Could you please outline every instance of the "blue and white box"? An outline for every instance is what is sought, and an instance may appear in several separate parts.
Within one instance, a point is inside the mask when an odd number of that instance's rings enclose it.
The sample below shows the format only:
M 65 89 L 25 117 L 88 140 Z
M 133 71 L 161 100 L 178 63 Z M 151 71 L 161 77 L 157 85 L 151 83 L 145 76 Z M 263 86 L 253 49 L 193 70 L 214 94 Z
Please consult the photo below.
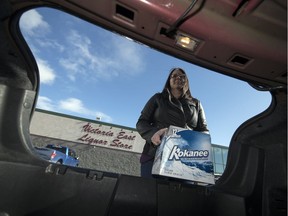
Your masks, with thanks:
M 211 138 L 209 134 L 199 132 L 190 130 L 183 128 L 172 126 L 170 126 L 162 139 L 162 141 L 156 152 L 156 153 L 152 170 L 152 175 L 157 175 L 171 177 L 180 179 L 187 180 L 209 184 L 215 184 L 214 172 L 212 159 Z

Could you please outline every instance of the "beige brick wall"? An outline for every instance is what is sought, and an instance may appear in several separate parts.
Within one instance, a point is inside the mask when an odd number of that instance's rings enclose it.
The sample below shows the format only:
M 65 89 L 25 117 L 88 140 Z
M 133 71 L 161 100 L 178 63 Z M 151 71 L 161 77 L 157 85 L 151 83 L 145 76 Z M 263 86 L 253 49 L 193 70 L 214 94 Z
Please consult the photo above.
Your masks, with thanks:
M 140 167 L 139 158 L 145 142 L 135 129 L 109 124 L 102 123 L 97 121 L 90 121 L 86 119 L 75 118 L 44 111 L 35 111 L 31 124 L 30 129 L 31 138 L 34 145 L 41 147 L 50 144 L 56 144 L 70 147 L 76 151 L 80 161 L 79 167 L 87 168 L 95 170 L 124 174 L 136 176 L 140 176 Z M 89 141 L 94 141 L 94 143 L 89 143 Z M 120 145 L 116 146 L 115 147 L 115 143 Z

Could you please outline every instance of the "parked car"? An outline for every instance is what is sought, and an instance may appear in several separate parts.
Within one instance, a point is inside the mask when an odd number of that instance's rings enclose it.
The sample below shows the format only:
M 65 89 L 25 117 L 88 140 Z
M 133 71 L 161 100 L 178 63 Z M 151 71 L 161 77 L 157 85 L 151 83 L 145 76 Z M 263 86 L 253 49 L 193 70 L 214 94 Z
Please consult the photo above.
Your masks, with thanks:
M 39 155 L 44 159 L 54 163 L 72 166 L 78 166 L 79 164 L 79 159 L 76 155 L 76 152 L 70 148 L 68 147 L 50 144 L 49 144 L 45 147 L 35 147 L 36 150 Z
M 282 216 L 287 215 L 287 0 L 241 0 L 120 0 L 99 0 L 95 1 L 83 0 L 48 0 L 42 1 L 20 0 L 0 0 L 0 165 L 0 215 L 20 216 L 53 215 L 141 216 L 178 216 L 185 215 L 214 216 Z M 233 134 L 229 148 L 226 169 L 215 185 L 209 187 L 182 183 L 170 180 L 148 179 L 96 170 L 50 164 L 35 156 L 29 133 L 29 129 L 40 87 L 40 82 L 38 66 L 19 29 L 19 22 L 21 15 L 32 8 L 45 6 L 50 7 L 72 14 L 93 24 L 129 38 L 164 53 L 211 70 L 246 82 L 259 91 L 268 91 L 272 97 L 272 102 L 266 110 L 243 123 Z M 77 47 L 90 57 L 86 49 L 77 43 Z M 111 53 L 113 54 L 115 43 L 111 42 Z M 42 46 L 49 47 L 54 41 L 50 41 Z M 115 110 L 119 100 L 115 100 Z M 108 73 L 104 68 L 101 74 Z M 97 64 L 106 62 L 101 59 Z M 229 116 L 229 120 L 233 122 L 233 117 Z

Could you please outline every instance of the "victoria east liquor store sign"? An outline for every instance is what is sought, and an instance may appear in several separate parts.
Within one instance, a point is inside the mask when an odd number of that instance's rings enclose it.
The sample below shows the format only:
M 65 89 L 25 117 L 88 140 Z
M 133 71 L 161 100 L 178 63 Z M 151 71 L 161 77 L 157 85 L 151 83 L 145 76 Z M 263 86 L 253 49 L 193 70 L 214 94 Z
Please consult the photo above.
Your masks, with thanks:
M 101 125 L 97 125 L 89 123 L 85 123 L 82 127 L 80 133 L 80 137 L 76 140 L 79 142 L 86 144 L 106 147 L 119 149 L 124 150 L 133 150 L 133 147 L 137 138 L 138 133 L 134 131 L 107 126 Z

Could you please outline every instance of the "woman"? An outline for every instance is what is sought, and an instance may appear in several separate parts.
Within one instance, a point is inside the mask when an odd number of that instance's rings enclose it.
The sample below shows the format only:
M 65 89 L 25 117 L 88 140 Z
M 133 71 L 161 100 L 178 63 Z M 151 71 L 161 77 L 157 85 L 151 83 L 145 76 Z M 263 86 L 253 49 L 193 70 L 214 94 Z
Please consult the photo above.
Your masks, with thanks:
M 167 81 L 162 92 L 154 94 L 145 105 L 137 122 L 136 127 L 139 133 L 146 142 L 140 159 L 141 167 L 141 177 L 152 177 L 151 173 L 154 159 L 157 147 L 161 142 L 161 138 L 170 125 L 176 126 L 193 130 L 208 133 L 207 125 L 203 108 L 199 100 L 192 97 L 189 87 L 189 82 L 184 70 L 180 68 L 173 68 L 169 74 Z

